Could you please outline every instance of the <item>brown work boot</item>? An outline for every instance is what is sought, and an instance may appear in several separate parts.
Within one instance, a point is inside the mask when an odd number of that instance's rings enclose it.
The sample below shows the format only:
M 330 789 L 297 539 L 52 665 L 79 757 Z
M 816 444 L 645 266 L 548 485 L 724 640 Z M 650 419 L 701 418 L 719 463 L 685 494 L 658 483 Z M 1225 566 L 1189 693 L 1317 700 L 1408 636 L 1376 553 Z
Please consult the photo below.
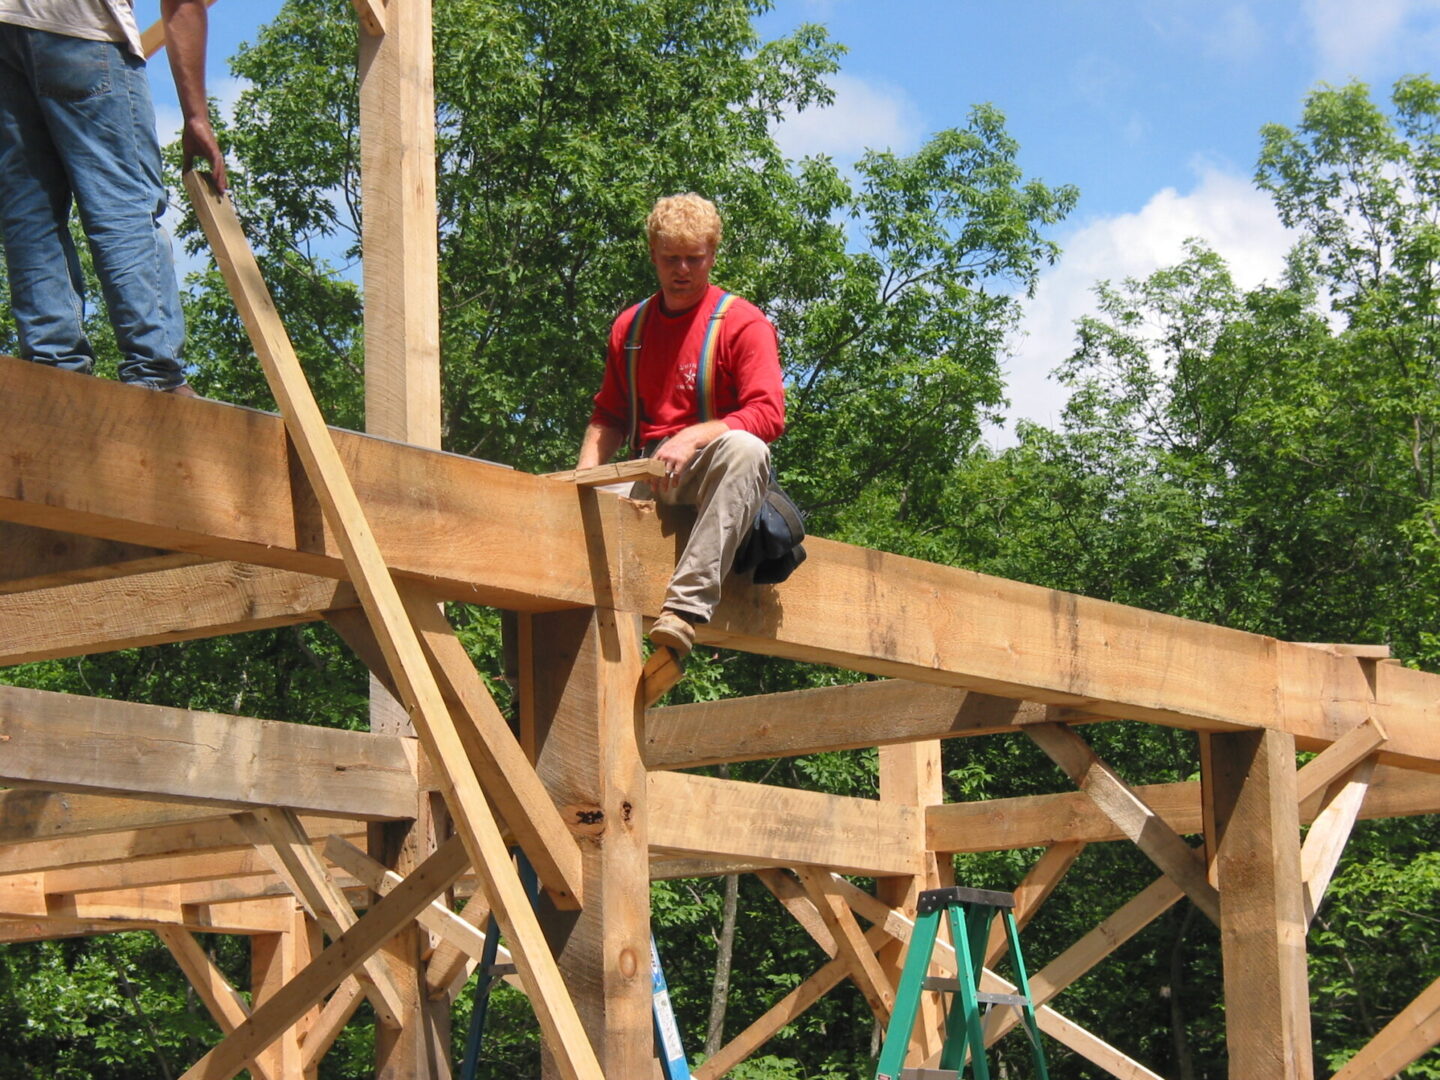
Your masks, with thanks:
M 692 649 L 695 637 L 694 626 L 679 614 L 669 610 L 664 610 L 654 623 L 649 633 L 650 640 L 657 646 L 663 646 L 672 650 L 678 658 L 684 658 Z
M 164 391 L 178 397 L 198 398 L 201 396 L 187 383 L 183 383 Z

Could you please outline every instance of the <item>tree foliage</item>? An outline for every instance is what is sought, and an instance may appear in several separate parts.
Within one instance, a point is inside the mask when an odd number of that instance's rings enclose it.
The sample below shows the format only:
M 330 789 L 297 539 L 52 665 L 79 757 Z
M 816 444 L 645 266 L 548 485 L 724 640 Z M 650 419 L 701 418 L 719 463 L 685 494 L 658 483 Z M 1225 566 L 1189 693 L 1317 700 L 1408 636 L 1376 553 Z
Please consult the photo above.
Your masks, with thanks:
M 753 30 L 763 0 L 458 0 L 435 7 L 445 447 L 539 471 L 571 463 L 600 373 L 604 335 L 615 312 L 654 289 L 641 224 L 656 196 L 692 188 L 717 199 L 728 227 L 715 278 L 761 305 L 781 330 L 790 426 L 777 454 L 782 475 L 821 535 L 1294 640 L 1387 642 L 1405 661 L 1440 669 L 1435 491 L 1438 87 L 1425 78 L 1401 82 L 1387 111 L 1361 85 L 1316 90 L 1296 128 L 1262 131 L 1258 179 L 1299 239 L 1281 279 L 1241 290 L 1218 255 L 1193 243 L 1180 263 L 1143 279 L 1098 285 L 1099 314 L 1083 322 L 1064 370 L 1074 394 L 1057 430 L 1028 426 L 1004 453 L 977 444 L 982 422 L 1004 402 L 1000 360 L 1035 278 L 1059 253 L 1048 231 L 1074 207 L 1076 191 L 1026 178 L 1000 112 L 986 104 L 909 155 L 874 150 L 846 168 L 824 158 L 787 162 L 770 134 L 778 116 L 825 102 L 843 50 L 815 26 L 766 43 Z M 345 0 L 293 0 L 232 62 L 249 86 L 222 127 L 236 199 L 283 317 L 329 419 L 363 426 L 358 102 L 355 15 Z M 214 1035 L 153 943 L 138 935 L 109 947 L 67 942 L 0 953 L 0 1005 L 25 1040 L 0 1067 L 54 1060 L 53 1076 L 155 1076 L 157 1055 L 184 1056 Z M 1317 1057 L 1338 1064 L 1440 970 L 1433 951 L 1434 819 L 1362 826 L 1311 938 Z M 22 668 L 6 677 L 38 686 L 305 722 L 364 724 L 365 674 L 327 629 L 311 627 Z M 1065 993 L 1063 1009 L 1163 1074 L 1193 1080 L 1226 1072 L 1217 933 L 1183 903 Z M 754 880 L 745 880 L 727 1031 L 738 1032 L 825 960 L 813 942 Z M 653 915 L 687 1047 L 702 1042 L 721 915 L 720 881 L 657 883 Z M 829 995 L 734 1075 L 760 1080 L 854 1076 L 871 1069 L 873 1025 L 857 992 L 845 987 Z M 1126 845 L 1094 845 L 1025 934 L 1034 970 L 1154 878 L 1151 864 Z M 205 272 L 190 282 L 190 354 L 203 392 L 238 404 L 272 405 L 218 274 Z M 947 798 L 976 799 L 1067 790 L 1070 784 L 1028 741 L 952 739 L 943 752 Z M 699 649 L 675 699 L 698 700 L 847 681 L 856 674 Z M 1092 728 L 1095 748 L 1137 784 L 1194 779 L 1197 764 L 1191 735 L 1118 723 Z M 874 797 L 876 755 L 862 752 L 733 765 L 735 778 Z M 523 998 L 497 990 L 480 1076 L 536 1075 L 539 1045 Z M 1008 852 L 959 859 L 958 875 L 969 884 L 1012 888 L 1038 853 Z M 499 670 L 499 628 L 492 612 L 458 608 L 451 615 L 485 671 Z M 370 1075 L 367 1030 L 355 1024 L 321 1075 Z M 124 971 L 164 1036 L 148 1041 L 117 975 Z M 1089 1076 L 1086 1064 L 1057 1051 L 1051 1076 Z M 216 953 L 243 984 L 244 951 L 232 941 Z M 1025 1076 L 1025 1052 L 1011 1048 L 1005 1067 Z M 470 1006 L 456 1008 L 456 1059 Z M 1412 1075 L 1440 1075 L 1431 1055 Z

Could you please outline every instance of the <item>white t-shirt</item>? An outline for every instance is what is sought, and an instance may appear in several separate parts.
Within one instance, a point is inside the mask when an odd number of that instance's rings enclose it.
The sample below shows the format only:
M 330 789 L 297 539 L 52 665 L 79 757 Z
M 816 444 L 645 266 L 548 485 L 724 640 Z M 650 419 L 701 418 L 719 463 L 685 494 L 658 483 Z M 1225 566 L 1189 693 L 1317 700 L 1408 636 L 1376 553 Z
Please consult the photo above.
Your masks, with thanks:
M 132 0 L 0 0 L 0 22 L 13 24 L 88 40 L 125 42 L 136 56 L 143 57 L 139 32 L 132 9 Z

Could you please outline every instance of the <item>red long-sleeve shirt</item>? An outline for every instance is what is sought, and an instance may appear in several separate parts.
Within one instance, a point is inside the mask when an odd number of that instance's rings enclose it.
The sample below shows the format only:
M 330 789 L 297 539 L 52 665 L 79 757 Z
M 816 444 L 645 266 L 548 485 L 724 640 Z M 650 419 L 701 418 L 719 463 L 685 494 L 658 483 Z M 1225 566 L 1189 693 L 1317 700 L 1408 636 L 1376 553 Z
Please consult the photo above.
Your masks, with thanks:
M 698 361 L 709 318 L 724 290 L 712 284 L 700 302 L 680 314 L 666 314 L 658 294 L 650 301 L 642 331 L 637 381 L 640 410 L 637 438 L 643 444 L 672 435 L 699 421 L 696 388 Z M 745 430 L 770 443 L 784 431 L 785 402 L 775 329 L 757 307 L 737 296 L 720 320 L 719 335 L 714 354 L 714 417 L 733 429 Z M 603 384 L 596 395 L 590 423 L 628 432 L 629 395 L 626 380 L 625 342 L 639 304 L 624 311 L 611 326 Z

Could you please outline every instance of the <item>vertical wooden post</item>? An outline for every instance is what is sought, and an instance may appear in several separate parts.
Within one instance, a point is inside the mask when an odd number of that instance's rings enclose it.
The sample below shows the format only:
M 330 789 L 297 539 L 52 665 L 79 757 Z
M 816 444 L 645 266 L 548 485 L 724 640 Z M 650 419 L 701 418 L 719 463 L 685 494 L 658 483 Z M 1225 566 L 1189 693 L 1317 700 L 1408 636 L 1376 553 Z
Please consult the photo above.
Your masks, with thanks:
M 880 801 L 922 808 L 943 802 L 943 779 L 940 741 L 879 747 Z M 888 905 L 901 910 L 908 919 L 915 920 L 918 892 L 943 886 L 935 853 L 922 852 L 925 870 L 923 875 L 907 878 L 879 878 L 876 883 L 877 896 Z M 918 1066 L 940 1050 L 944 1041 L 944 1016 L 937 993 L 924 993 L 921 999 L 919 1016 L 905 1061 L 907 1065 Z M 897 941 L 886 945 L 878 955 L 892 986 L 899 986 L 905 946 Z M 924 844 L 924 829 L 919 833 Z
M 452 1075 L 450 1056 L 451 1027 L 448 997 L 431 1002 L 427 994 L 424 959 L 434 944 L 428 932 L 415 924 L 389 941 L 383 950 L 395 960 L 396 980 L 406 1007 L 401 1028 L 397 1029 L 376 1025 L 376 1079 L 422 1078 L 444 1080 Z M 425 796 L 433 805 L 423 808 L 415 821 L 372 825 L 370 843 L 371 853 L 405 877 L 439 844 L 431 830 L 446 817 L 437 795 Z
M 307 965 L 319 950 L 320 940 L 319 928 L 297 904 L 289 928 L 285 932 L 251 935 L 251 986 L 253 1005 L 257 1008 Z M 315 1080 L 318 1066 L 304 1068 L 301 1042 L 319 1014 L 319 1007 L 312 1007 L 259 1057 L 270 1075 L 285 1080 Z
M 441 441 L 439 352 L 438 246 L 431 0 L 389 0 L 385 7 L 385 34 L 360 33 L 360 84 L 366 375 L 366 429 L 371 433 L 437 448 Z
M 1307 925 L 1303 907 L 1294 737 L 1286 733 L 1270 730 L 1211 735 L 1208 772 L 1204 777 L 1213 799 L 1218 848 L 1216 872 L 1219 881 L 1229 1075 L 1235 1080 L 1309 1080 L 1313 1073 L 1305 942 Z
M 602 609 L 591 609 L 534 616 L 527 653 L 533 658 L 533 703 L 525 714 L 534 718 L 538 773 L 581 840 L 585 905 L 582 912 L 555 912 L 542 903 L 542 922 L 557 954 L 558 964 L 607 1077 L 650 1077 L 654 1066 L 649 949 L 649 877 L 646 817 L 646 772 L 640 752 L 644 713 L 637 693 L 642 669 L 639 616 Z M 559 1075 L 546 1055 L 542 1074 L 547 1080 Z
M 439 356 L 438 234 L 436 198 L 432 22 L 431 0 L 391 0 L 383 7 L 384 21 L 362 19 L 359 34 L 366 381 L 366 431 L 437 449 L 441 444 Z M 449 1078 L 449 1014 L 442 1004 L 426 1000 L 421 955 L 431 945 L 424 930 L 412 926 L 387 947 L 403 964 L 403 992 L 410 1008 L 399 1029 L 377 1027 L 377 1080 Z M 442 807 L 437 818 L 430 799 L 422 799 L 414 826 L 403 833 L 391 828 L 372 840 L 372 853 L 405 874 L 432 852 L 446 821 Z M 371 676 L 371 727 L 380 733 L 415 735 L 405 709 Z

